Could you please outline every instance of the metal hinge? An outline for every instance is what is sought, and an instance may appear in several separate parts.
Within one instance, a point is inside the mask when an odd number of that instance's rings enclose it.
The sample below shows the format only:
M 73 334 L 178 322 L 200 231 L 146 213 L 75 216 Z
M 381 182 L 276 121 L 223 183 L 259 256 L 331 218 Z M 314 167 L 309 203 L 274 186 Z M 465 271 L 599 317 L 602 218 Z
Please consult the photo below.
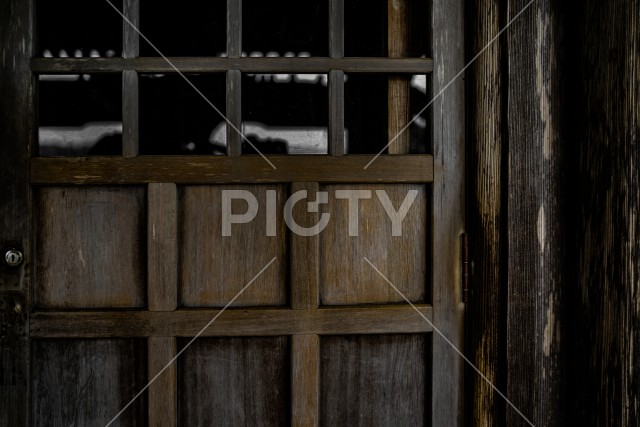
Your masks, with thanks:
M 470 282 L 471 277 L 471 263 L 469 249 L 469 239 L 467 233 L 463 233 L 461 237 L 462 246 L 461 249 L 462 261 L 461 265 L 462 267 L 462 303 L 468 303 Z

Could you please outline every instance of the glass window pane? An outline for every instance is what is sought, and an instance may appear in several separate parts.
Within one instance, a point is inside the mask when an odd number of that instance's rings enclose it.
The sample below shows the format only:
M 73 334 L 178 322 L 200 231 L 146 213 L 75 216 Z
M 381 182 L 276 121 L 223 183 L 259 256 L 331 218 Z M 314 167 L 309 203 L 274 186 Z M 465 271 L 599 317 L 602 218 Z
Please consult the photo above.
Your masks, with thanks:
M 140 154 L 225 154 L 225 146 L 215 146 L 215 134 L 224 133 L 225 121 L 179 74 L 142 74 L 139 79 L 140 93 Z M 187 74 L 186 76 L 200 91 L 210 101 L 224 114 L 225 110 L 225 74 Z
M 38 51 L 40 56 L 51 57 L 103 57 L 120 56 L 122 48 L 123 18 L 105 1 L 67 0 L 63 2 L 47 0 L 39 0 L 36 5 L 38 29 Z M 123 1 L 116 1 L 112 3 L 121 10 Z
M 243 133 L 262 153 L 313 154 L 326 154 L 328 145 L 328 94 L 326 74 L 247 74 L 242 77 L 242 101 Z M 243 153 L 256 153 L 253 148 L 243 140 Z
M 296 56 L 303 52 L 312 56 L 328 56 L 328 0 L 308 0 L 304 1 L 294 0 L 269 1 L 259 0 L 243 0 L 243 51 L 250 55 L 258 55 L 277 54 L 282 56 L 288 53 Z
M 141 18 L 140 25 L 141 32 L 166 56 L 219 56 L 226 51 L 226 0 L 212 0 L 204 2 L 193 0 L 186 0 L 179 2 L 151 0 L 140 0 L 140 7 Z M 157 52 L 141 37 L 140 44 L 141 56 L 159 56 Z
M 39 152 L 40 156 L 83 155 L 114 155 L 121 154 L 122 136 L 122 103 L 121 98 L 122 75 L 116 74 L 76 75 L 39 75 Z
M 345 115 L 346 149 L 348 154 L 378 154 L 395 137 L 397 133 L 423 109 L 429 101 L 430 87 L 430 80 L 428 75 L 405 75 L 409 85 L 408 97 L 405 101 L 409 109 L 408 115 L 404 123 L 395 133 L 389 132 L 389 76 L 380 74 L 348 74 L 345 83 Z M 402 133 L 409 133 L 409 154 L 426 154 L 431 153 L 431 124 L 429 120 L 431 108 L 426 108 Z M 388 153 L 388 148 L 382 152 Z M 391 144 L 400 143 L 395 141 Z

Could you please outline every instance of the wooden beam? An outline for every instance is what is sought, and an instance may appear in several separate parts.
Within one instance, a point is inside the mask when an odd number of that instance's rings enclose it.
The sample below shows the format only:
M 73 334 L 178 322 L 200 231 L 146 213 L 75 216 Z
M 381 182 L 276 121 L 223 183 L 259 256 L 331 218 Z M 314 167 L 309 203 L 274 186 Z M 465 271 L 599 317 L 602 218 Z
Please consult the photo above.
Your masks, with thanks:
M 344 105 L 345 101 L 344 87 L 345 83 L 345 75 L 343 71 L 333 70 L 329 74 L 329 142 L 329 154 L 336 156 L 347 154 L 345 143 L 345 109 Z
M 281 309 L 227 309 L 218 318 L 202 335 L 207 336 L 264 336 L 314 334 L 359 334 L 414 333 L 431 332 L 431 327 L 408 305 L 383 305 L 372 307 L 346 307 L 303 310 Z M 31 314 L 30 333 L 33 338 L 128 337 L 180 336 L 187 337 L 196 335 L 220 310 L 216 309 L 184 309 L 171 312 L 129 311 L 105 311 L 41 312 Z M 427 318 L 432 319 L 432 309 L 430 305 L 416 305 Z
M 122 98 L 122 126 L 123 130 L 122 139 L 122 152 L 124 157 L 136 157 L 139 153 L 139 92 L 138 75 L 136 71 L 126 70 L 123 73 Z
M 135 58 L 139 56 L 139 34 L 130 24 L 123 20 L 123 58 Z M 123 13 L 132 24 L 139 28 L 140 18 L 139 20 L 140 15 L 139 6 L 140 0 L 123 0 Z
M 320 274 L 319 255 L 319 236 L 301 236 L 296 233 L 290 233 L 291 254 L 290 263 L 291 269 L 290 273 L 291 281 L 291 307 L 295 309 L 310 309 L 319 307 L 319 278 Z M 319 213 L 309 212 L 307 208 L 307 201 L 315 201 L 319 188 L 318 183 L 300 183 L 296 182 L 291 184 L 291 194 L 301 191 L 307 191 L 307 198 L 294 206 L 292 214 L 293 220 L 302 227 L 311 227 L 318 223 Z
M 242 153 L 242 135 L 237 131 L 242 129 L 242 96 L 241 73 L 237 70 L 229 70 L 226 75 L 226 86 L 227 90 L 226 105 L 226 110 L 225 114 L 230 123 L 234 125 L 235 129 L 227 123 L 225 124 L 226 128 L 227 155 L 231 157 L 239 157 Z
M 229 70 L 237 70 L 242 72 L 267 73 L 327 73 L 332 70 L 340 70 L 350 73 L 394 73 L 425 74 L 433 72 L 433 61 L 429 58 L 358 58 L 354 57 L 344 58 L 312 57 L 291 58 L 287 57 L 274 58 L 270 57 L 257 58 L 253 57 L 234 58 L 212 57 L 169 57 L 170 62 L 184 73 L 225 72 Z M 32 72 L 49 74 L 56 73 L 85 73 L 116 72 L 124 70 L 134 70 L 139 72 L 168 73 L 175 72 L 172 66 L 162 58 L 150 57 L 141 58 L 32 58 L 31 63 Z
M 388 85 L 388 141 L 394 141 L 388 148 L 389 154 L 408 154 L 410 147 L 410 136 L 409 129 L 402 130 L 410 121 L 409 102 L 410 76 L 389 76 Z M 406 1 L 388 0 L 388 54 L 390 58 L 401 58 L 408 56 L 408 36 L 409 8 Z
M 434 316 L 434 323 L 457 348 L 464 349 L 464 306 L 461 301 L 461 288 L 460 237 L 465 228 L 465 180 L 460 171 L 465 171 L 465 122 L 464 81 L 459 80 L 446 89 L 446 95 L 438 98 L 429 110 L 433 118 L 433 137 L 435 174 L 433 187 L 432 242 L 432 256 Z M 439 368 L 432 373 L 432 392 L 431 407 L 434 425 L 463 426 L 463 381 L 464 361 L 454 354 L 449 343 L 437 336 L 433 337 L 433 365 Z M 432 0 L 433 32 L 432 48 L 434 57 L 439 58 L 439 69 L 444 72 L 432 74 L 433 92 L 437 93 L 449 84 L 452 74 L 465 67 L 464 46 L 464 32 L 460 30 L 464 15 L 464 0 Z
M 292 338 L 291 374 L 292 416 L 291 426 L 296 427 L 312 427 L 319 425 L 319 402 L 320 372 L 319 353 L 320 347 L 318 335 L 294 335 Z
M 407 182 L 414 183 L 431 182 L 433 178 L 433 157 L 429 155 L 391 156 L 381 156 L 365 170 L 365 166 L 373 157 L 369 155 L 332 156 L 268 156 L 269 160 L 276 166 L 275 170 L 261 157 L 255 155 L 229 158 L 225 156 L 140 156 L 132 158 L 104 157 L 74 158 L 31 158 L 31 184 L 54 185 L 140 184 L 158 182 L 174 182 L 178 184 L 215 183 L 254 183 L 301 182 L 379 183 Z
M 148 393 L 148 425 L 151 427 L 177 427 L 177 369 L 175 361 L 149 386 Z M 177 350 L 175 337 L 150 337 L 148 340 L 148 379 L 149 381 L 157 375 L 176 354 Z
M 174 311 L 177 306 L 177 287 L 178 257 L 177 234 L 177 194 L 176 185 L 172 183 L 160 183 L 156 184 L 149 184 L 147 209 L 148 213 L 147 232 L 147 249 L 148 253 L 147 260 L 148 266 L 147 281 L 148 309 L 154 311 Z

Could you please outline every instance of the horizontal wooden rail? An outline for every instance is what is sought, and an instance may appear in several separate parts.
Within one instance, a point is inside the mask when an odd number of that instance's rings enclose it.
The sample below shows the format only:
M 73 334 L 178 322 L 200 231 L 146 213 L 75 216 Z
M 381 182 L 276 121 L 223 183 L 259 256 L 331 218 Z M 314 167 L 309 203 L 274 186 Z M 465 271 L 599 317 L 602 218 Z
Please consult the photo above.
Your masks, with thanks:
M 31 159 L 31 183 L 39 185 L 66 185 L 137 184 L 160 182 L 170 182 L 180 184 L 236 183 L 326 182 L 349 183 L 424 183 L 433 181 L 433 157 L 429 155 L 382 155 L 366 169 L 364 168 L 374 155 L 324 156 L 303 156 L 269 155 L 268 159 L 277 169 L 272 168 L 264 159 L 254 154 L 237 157 L 217 156 L 142 156 L 130 158 L 114 157 L 44 157 Z
M 269 309 L 228 309 L 205 330 L 202 336 L 266 336 L 312 334 L 329 335 L 352 334 L 419 333 L 429 332 L 433 329 L 410 305 L 390 305 L 386 306 L 326 308 L 304 310 L 282 309 L 273 308 Z M 90 312 L 86 311 L 58 312 L 40 312 L 32 313 L 30 319 L 30 337 L 35 338 L 98 338 L 121 337 L 180 336 L 187 337 L 194 336 L 220 312 L 214 309 L 182 309 L 173 312 L 129 311 Z M 432 306 L 420 304 L 418 308 L 428 319 L 432 320 Z
M 182 72 L 189 73 L 224 72 L 230 70 L 238 70 L 242 72 L 269 73 L 327 73 L 332 70 L 341 70 L 348 73 L 397 73 L 424 74 L 433 72 L 433 60 L 429 58 L 339 58 L 318 57 L 298 58 L 245 57 L 240 58 L 204 57 L 172 57 L 168 60 Z M 32 58 L 31 63 L 31 70 L 36 73 L 82 73 L 115 72 L 125 70 L 135 70 L 139 72 L 175 72 L 172 66 L 161 57 L 144 57 L 142 58 Z

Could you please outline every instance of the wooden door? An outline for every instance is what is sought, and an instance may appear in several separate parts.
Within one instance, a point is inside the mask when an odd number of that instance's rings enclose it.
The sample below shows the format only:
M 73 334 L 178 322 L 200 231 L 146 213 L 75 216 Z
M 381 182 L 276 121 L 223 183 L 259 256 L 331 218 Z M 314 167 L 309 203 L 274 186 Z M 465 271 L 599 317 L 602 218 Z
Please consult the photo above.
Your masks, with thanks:
M 365 425 L 462 425 L 462 362 L 449 344 L 462 348 L 462 315 L 459 237 L 463 230 L 463 84 L 446 85 L 462 65 L 461 3 L 328 1 L 266 6 L 258 1 L 194 2 L 181 8 L 135 0 L 116 5 L 74 2 L 66 9 L 16 0 L 4 2 L 13 30 L 4 32 L 3 52 L 15 61 L 3 63 L 3 170 L 2 245 L 23 252 L 23 263 L 2 269 L 3 348 L 2 419 L 8 425 Z M 225 236 L 225 213 L 242 214 L 250 205 L 258 209 L 255 219 L 233 223 Z M 396 230 L 387 211 L 398 210 L 406 199 L 409 208 Z M 305 236 L 292 226 L 311 227 L 329 217 L 322 231 Z M 360 41 L 353 29 L 370 31 L 378 46 Z M 244 53 L 251 48 L 267 52 L 271 43 L 278 47 L 278 55 Z M 267 23 L 281 19 L 281 30 L 271 37 Z M 167 37 L 165 22 L 174 22 L 179 31 Z M 301 191 L 307 192 L 296 204 L 286 202 Z M 442 88 L 448 91 L 425 109 Z M 434 324 L 450 343 L 433 332 Z

